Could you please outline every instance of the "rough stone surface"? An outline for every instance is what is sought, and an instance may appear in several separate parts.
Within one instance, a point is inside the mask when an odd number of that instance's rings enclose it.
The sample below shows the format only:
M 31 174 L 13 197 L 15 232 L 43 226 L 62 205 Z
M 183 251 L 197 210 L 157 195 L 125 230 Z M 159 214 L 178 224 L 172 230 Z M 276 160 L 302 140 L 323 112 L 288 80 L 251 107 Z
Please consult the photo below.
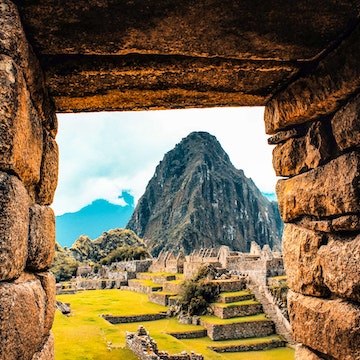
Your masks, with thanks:
M 54 353 L 54 337 L 52 333 L 51 332 L 46 342 L 40 351 L 36 353 L 35 354 L 32 359 L 33 360 L 50 360 L 54 359 L 55 354 Z
M 37 273 L 36 276 L 40 281 L 43 289 L 45 293 L 44 302 L 45 300 L 44 315 L 44 333 L 45 335 L 49 333 L 51 329 L 54 319 L 56 304 L 56 295 L 55 280 L 54 275 L 50 272 L 43 272 L 41 273 Z
M 44 205 L 50 205 L 53 201 L 54 196 L 57 185 L 58 173 L 58 163 L 59 159 L 58 150 L 58 146 L 55 140 L 51 137 L 47 131 L 44 131 L 44 148 L 41 169 L 41 178 L 37 188 L 37 203 Z
M 292 125 L 303 123 L 318 118 L 322 115 L 327 115 L 332 113 L 338 109 L 346 99 L 347 99 L 360 89 L 360 74 L 359 59 L 357 54 L 360 43 L 360 26 L 346 39 L 342 43 L 339 47 L 320 62 L 316 68 L 310 75 L 300 78 L 289 85 L 286 90 L 275 96 L 267 105 L 265 109 L 265 125 L 267 134 L 273 134 L 277 131 Z
M 360 214 L 356 215 L 356 214 L 352 215 L 343 216 L 336 218 L 331 221 L 333 231 L 356 231 L 360 230 Z
M 289 222 L 306 215 L 315 216 L 318 218 L 360 212 L 360 196 L 359 191 L 360 169 L 360 155 L 357 151 L 341 156 L 320 167 L 286 180 L 279 180 L 276 187 L 277 195 L 279 203 L 279 207 L 282 218 L 285 222 Z
M 329 288 L 331 292 L 337 295 L 338 297 L 350 299 L 360 303 L 360 235 L 350 237 L 348 236 L 330 236 L 327 244 L 319 249 L 318 256 L 321 265 L 324 283 Z
M 30 209 L 30 226 L 29 237 L 28 254 L 27 267 L 39 271 L 43 270 L 51 266 L 54 257 L 55 247 L 55 216 L 52 209 L 48 207 L 35 204 Z
M 297 222 L 297 224 L 308 229 L 317 231 L 328 232 L 328 233 L 332 232 L 355 231 L 360 231 L 360 215 L 352 214 L 354 215 L 346 215 L 327 220 L 315 220 L 308 216 L 304 216 L 301 220 Z
M 332 130 L 337 143 L 340 149 L 343 150 L 360 145 L 360 93 L 358 95 L 337 112 L 331 120 Z
M 300 293 L 315 296 L 323 296 L 329 294 L 329 290 L 324 284 L 322 271 L 318 254 L 318 250 L 326 241 L 325 235 L 301 228 L 292 224 L 286 224 L 283 235 L 283 250 L 285 270 L 287 277 L 287 282 L 290 288 Z
M 289 291 L 288 300 L 288 306 L 290 318 L 295 340 L 315 350 L 340 360 L 358 360 L 360 356 L 360 305 L 342 300 L 327 300 L 306 296 Z
M 295 353 L 295 360 L 324 360 L 324 358 L 320 357 L 307 347 L 301 344 L 300 344 L 296 346 Z
M 50 116 L 51 112 L 54 116 L 54 106 L 48 96 L 44 83 L 44 77 L 38 60 L 27 40 L 20 19 L 17 8 L 12 1 L 6 0 L 1 0 L 0 5 L 1 12 L 0 27 L 0 53 L 8 56 L 12 58 L 22 70 L 34 105 L 46 127 L 55 135 L 57 130 L 57 126 L 56 117 Z
M 44 335 L 44 317 L 45 295 L 40 282 L 32 275 L 28 274 L 24 274 L 14 283 L 10 283 L 4 282 L 0 284 L 0 333 L 2 336 L 0 344 L 0 360 L 31 360 L 36 352 L 41 346 L 48 335 Z
M 326 161 L 330 155 L 330 146 L 329 137 L 326 125 L 322 122 L 318 121 L 311 124 L 305 136 L 298 138 L 291 138 L 284 143 L 277 146 L 273 149 L 273 166 L 277 176 L 292 176 L 317 167 Z
M 33 106 L 20 68 L 14 63 L 12 59 L 4 55 L 0 55 L 0 72 L 2 80 L 0 95 L 1 99 L 0 114 L 1 118 L 0 137 L 0 167 L 2 170 L 15 172 L 24 182 L 27 187 L 36 184 L 40 178 L 40 170 L 43 147 L 43 133 L 41 124 L 41 120 Z
M 270 145 L 274 145 L 282 143 L 291 138 L 294 138 L 302 136 L 300 131 L 298 129 L 294 128 L 291 129 L 277 132 L 276 134 L 269 138 L 268 139 L 268 144 Z
M 7 280 L 18 277 L 22 272 L 25 266 L 27 258 L 27 249 L 29 221 L 29 199 L 26 191 L 23 185 L 16 177 L 0 172 L 0 265 L 0 280 Z

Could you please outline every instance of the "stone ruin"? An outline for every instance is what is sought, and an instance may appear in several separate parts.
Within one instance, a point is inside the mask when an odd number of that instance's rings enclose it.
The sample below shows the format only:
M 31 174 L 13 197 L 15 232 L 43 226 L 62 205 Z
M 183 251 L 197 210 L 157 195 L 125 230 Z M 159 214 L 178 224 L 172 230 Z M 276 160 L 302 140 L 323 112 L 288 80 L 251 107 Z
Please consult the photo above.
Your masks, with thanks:
M 143 326 L 139 326 L 138 331 L 134 333 L 128 332 L 126 334 L 126 344 L 129 349 L 141 360 L 203 360 L 204 358 L 202 355 L 193 353 L 192 351 L 189 355 L 185 350 L 180 354 L 169 355 L 166 351 L 159 351 L 157 344 L 149 335 L 149 334 Z
M 149 6 L 141 1 L 117 3 L 113 1 L 23 1 L 0 0 L 0 72 L 1 76 L 0 177 L 0 334 L 7 334 L 0 341 L 0 359 L 53 359 L 53 339 L 51 332 L 55 309 L 55 280 L 48 270 L 54 257 L 55 219 L 50 207 L 57 184 L 58 160 L 56 112 L 156 109 L 223 106 L 265 106 L 264 122 L 269 144 L 273 145 L 273 166 L 277 175 L 283 178 L 276 184 L 280 212 L 285 224 L 283 239 L 284 262 L 290 291 L 288 300 L 290 320 L 296 341 L 302 344 L 296 351 L 297 360 L 329 358 L 340 360 L 358 360 L 360 356 L 359 335 L 360 313 L 360 194 L 359 190 L 360 174 L 360 31 L 359 0 L 331 0 L 283 2 L 263 2 L 260 7 L 253 1 L 234 1 L 177 2 L 171 7 L 168 1 L 159 1 Z
M 150 272 L 165 272 L 173 274 L 179 273 L 183 273 L 185 258 L 184 254 L 180 251 L 176 257 L 171 251 L 161 251 L 158 257 L 154 259 L 149 269 Z
M 217 268 L 227 270 L 234 274 L 251 276 L 257 283 L 266 284 L 266 278 L 269 277 L 284 275 L 284 269 L 282 253 L 280 252 L 272 251 L 268 245 L 266 245 L 261 249 L 259 245 L 253 241 L 251 244 L 250 252 L 246 253 L 231 251 L 229 247 L 225 246 L 221 246 L 219 250 L 211 249 L 204 249 L 196 250 L 190 255 L 185 257 L 184 270 L 184 274 L 185 278 L 192 278 L 203 264 L 210 264 Z

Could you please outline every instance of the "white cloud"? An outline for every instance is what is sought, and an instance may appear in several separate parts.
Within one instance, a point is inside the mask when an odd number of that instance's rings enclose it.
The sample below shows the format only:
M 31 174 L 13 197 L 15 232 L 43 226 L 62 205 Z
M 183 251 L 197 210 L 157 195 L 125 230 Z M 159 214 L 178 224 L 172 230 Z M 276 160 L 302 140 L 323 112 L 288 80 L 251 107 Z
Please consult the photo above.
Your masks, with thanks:
M 251 177 L 262 191 L 272 192 L 276 181 L 271 162 L 271 147 L 267 145 L 263 121 L 263 108 L 217 108 L 215 109 L 198 109 L 140 112 L 68 114 L 59 115 L 59 133 L 57 139 L 60 149 L 60 166 L 59 183 L 53 207 L 57 214 L 78 210 L 98 198 L 103 198 L 115 203 L 122 203 L 118 197 L 123 189 L 130 189 L 136 200 L 142 195 L 148 182 L 153 174 L 156 166 L 163 156 L 192 131 L 206 131 L 216 136 L 235 166 L 244 170 L 247 177 Z

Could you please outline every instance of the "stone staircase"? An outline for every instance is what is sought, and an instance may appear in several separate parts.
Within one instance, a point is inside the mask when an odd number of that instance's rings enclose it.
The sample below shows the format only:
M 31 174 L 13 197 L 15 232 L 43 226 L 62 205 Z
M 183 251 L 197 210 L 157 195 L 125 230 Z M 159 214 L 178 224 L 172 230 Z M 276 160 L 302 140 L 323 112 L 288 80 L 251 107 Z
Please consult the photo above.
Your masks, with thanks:
M 263 307 L 264 311 L 267 315 L 270 318 L 274 321 L 276 332 L 284 337 L 288 343 L 292 345 L 297 345 L 293 338 L 289 322 L 285 319 L 276 305 L 272 300 L 272 296 L 268 291 L 257 284 L 250 282 L 248 285 L 249 289 L 253 292 L 256 297 L 261 303 Z
M 255 351 L 285 346 L 286 342 L 283 338 L 276 334 L 274 322 L 264 314 L 262 305 L 256 298 L 253 292 L 247 288 L 247 279 L 241 278 L 237 279 L 233 279 L 216 281 L 220 287 L 221 292 L 219 296 L 218 302 L 210 305 L 214 315 L 201 317 L 201 325 L 205 327 L 207 331 L 207 336 L 215 342 L 214 345 L 209 348 L 217 352 L 232 352 Z M 220 343 L 226 339 L 226 346 Z

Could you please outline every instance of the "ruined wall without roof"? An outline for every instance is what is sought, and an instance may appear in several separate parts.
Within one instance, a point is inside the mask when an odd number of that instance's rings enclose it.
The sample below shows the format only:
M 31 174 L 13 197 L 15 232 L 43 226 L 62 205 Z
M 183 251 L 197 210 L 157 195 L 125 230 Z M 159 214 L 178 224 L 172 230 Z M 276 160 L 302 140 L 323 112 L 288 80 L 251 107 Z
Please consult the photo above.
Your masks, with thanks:
M 47 270 L 53 261 L 55 237 L 55 220 L 53 212 L 48 206 L 52 201 L 57 182 L 58 154 L 57 146 L 54 139 L 57 129 L 56 114 L 44 88 L 42 74 L 36 58 L 25 37 L 16 8 L 11 1 L 0 0 L 0 72 L 1 76 L 0 107 L 0 285 L 0 360 L 20 359 L 27 360 L 53 359 L 53 338 L 50 332 L 55 310 L 55 280 Z
M 273 151 L 273 165 L 278 176 L 288 177 L 278 182 L 277 191 L 282 218 L 286 223 L 283 238 L 283 253 L 288 282 L 291 289 L 288 301 L 289 312 L 295 340 L 303 344 L 297 348 L 296 359 L 322 359 L 353 360 L 360 359 L 360 92 L 360 60 L 358 54 L 360 46 L 360 27 L 343 40 L 340 45 L 321 60 L 315 69 L 305 76 L 297 79 L 268 103 L 265 112 L 265 121 L 267 132 L 274 135 L 268 142 L 276 145 Z

